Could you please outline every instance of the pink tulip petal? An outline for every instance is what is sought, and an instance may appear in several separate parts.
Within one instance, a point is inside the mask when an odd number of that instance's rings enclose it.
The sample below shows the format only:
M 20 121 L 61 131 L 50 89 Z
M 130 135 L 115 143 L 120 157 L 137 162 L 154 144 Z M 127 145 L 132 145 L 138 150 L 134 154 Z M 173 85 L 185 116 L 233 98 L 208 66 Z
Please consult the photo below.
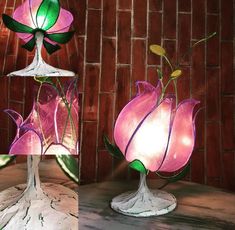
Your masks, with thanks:
M 173 97 L 172 99 L 166 98 L 151 112 L 141 122 L 136 130 L 134 135 L 130 142 L 130 143 L 127 149 L 126 156 L 127 161 L 131 162 L 136 159 L 140 160 L 144 164 L 147 169 L 151 171 L 155 171 L 159 168 L 161 164 L 167 147 L 169 135 L 172 107 L 174 101 Z
M 36 27 L 36 15 L 38 8 L 40 5 L 42 1 L 43 0 L 26 0 L 23 4 L 16 8 L 16 9 L 13 14 L 13 18 L 17 21 L 23 24 L 35 29 Z
M 164 161 L 159 170 L 159 171 L 164 172 L 173 172 L 178 170 L 184 166 L 188 161 L 192 153 L 194 147 L 195 137 L 195 126 L 193 116 L 193 110 L 195 105 L 199 103 L 198 101 L 191 99 L 190 100 L 186 100 L 180 103 L 178 107 L 174 118 L 171 132 L 170 137 L 168 149 Z
M 39 136 L 35 131 L 31 130 L 29 130 L 13 143 L 10 149 L 9 154 L 16 155 L 41 155 L 42 153 L 42 145 L 41 140 Z
M 64 155 L 69 155 L 71 154 L 67 148 L 61 144 L 52 144 L 46 149 L 45 154 L 46 155 L 59 155 L 57 154 Z
M 78 102 L 76 97 L 71 101 L 73 105 L 70 105 L 70 101 L 68 101 L 69 105 L 67 106 L 71 106 L 70 114 L 69 116 L 68 109 L 63 101 L 64 100 L 60 100 L 57 105 L 57 107 L 55 111 L 54 124 L 55 122 L 55 130 L 57 141 L 58 143 L 62 143 L 65 146 L 71 151 L 76 149 L 77 145 L 78 137 L 78 122 L 79 124 L 78 117 Z
M 32 39 L 34 35 L 26 33 L 16 33 L 19 38 L 21 39 L 26 43 Z
M 114 138 L 117 145 L 124 155 L 128 143 L 131 137 L 139 124 L 142 120 L 153 108 L 157 103 L 158 100 L 161 93 L 161 88 L 160 84 L 155 88 L 150 84 L 146 82 L 138 82 L 137 84 L 138 88 L 138 92 L 137 96 L 133 99 L 123 108 L 118 117 L 115 124 L 114 133 Z M 141 85 L 144 89 L 143 93 L 142 91 L 141 93 Z
M 13 119 L 17 126 L 18 129 L 23 122 L 23 119 L 21 115 L 15 111 L 10 109 L 7 109 L 3 111 L 5 112 Z
M 69 30 L 71 23 L 72 25 L 73 20 L 73 16 L 70 12 L 66 10 L 61 8 L 59 16 L 57 21 L 54 26 L 47 31 L 49 33 L 58 33 L 67 32 Z

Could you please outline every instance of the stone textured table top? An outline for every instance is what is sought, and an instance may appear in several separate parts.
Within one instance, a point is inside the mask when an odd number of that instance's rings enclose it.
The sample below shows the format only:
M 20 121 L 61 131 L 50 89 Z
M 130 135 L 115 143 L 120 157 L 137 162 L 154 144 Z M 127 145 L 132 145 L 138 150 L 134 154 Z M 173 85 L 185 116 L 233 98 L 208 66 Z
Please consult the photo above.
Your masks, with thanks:
M 78 186 L 66 176 L 60 168 L 55 159 L 51 160 L 42 160 L 39 165 L 40 177 L 41 182 L 47 182 L 59 184 L 63 185 L 71 189 L 76 191 L 78 190 Z M 1 191 L 15 185 L 25 183 L 27 182 L 27 168 L 26 163 L 17 164 L 9 166 L 6 167 L 0 170 L 0 191 Z
M 138 181 L 128 182 L 123 181 L 121 182 L 108 182 L 79 186 L 79 195 L 80 199 L 79 210 L 79 214 L 80 230 L 92 229 L 109 230 L 136 230 L 141 229 L 145 230 L 186 229 L 222 229 L 224 230 L 235 229 L 235 194 L 215 188 L 194 183 L 180 181 L 174 184 L 170 184 L 163 189 L 174 194 L 177 199 L 178 204 L 176 209 L 167 215 L 155 217 L 139 218 L 125 216 L 115 212 L 109 207 L 109 202 L 112 198 L 121 193 L 130 190 L 137 190 Z M 147 180 L 150 189 L 160 187 L 162 181 L 158 180 Z

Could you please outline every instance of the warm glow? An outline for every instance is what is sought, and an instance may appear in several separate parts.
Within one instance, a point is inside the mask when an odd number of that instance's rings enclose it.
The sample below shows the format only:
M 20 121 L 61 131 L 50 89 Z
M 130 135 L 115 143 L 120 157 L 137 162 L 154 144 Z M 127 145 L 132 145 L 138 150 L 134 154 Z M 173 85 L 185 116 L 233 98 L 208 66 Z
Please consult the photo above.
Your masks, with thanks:
M 182 143 L 187 146 L 190 146 L 192 143 L 191 139 L 189 137 L 185 136 L 182 138 Z
M 38 16 L 37 19 L 37 23 L 39 28 L 43 28 L 42 27 L 47 25 L 47 18 L 46 20 L 45 16 Z

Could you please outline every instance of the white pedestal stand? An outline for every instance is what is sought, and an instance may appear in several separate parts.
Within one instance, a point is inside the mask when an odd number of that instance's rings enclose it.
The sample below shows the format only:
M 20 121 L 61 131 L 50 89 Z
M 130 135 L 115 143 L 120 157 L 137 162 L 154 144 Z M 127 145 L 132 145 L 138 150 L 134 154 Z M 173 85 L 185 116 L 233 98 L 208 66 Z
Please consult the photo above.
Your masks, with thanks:
M 50 183 L 40 184 L 38 168 L 40 160 L 40 156 L 34 156 L 30 155 L 28 158 L 28 178 L 27 185 L 24 184 L 15 186 L 5 190 L 0 193 L 0 229 L 9 230 L 42 230 L 40 229 L 49 230 L 78 230 L 78 195 L 73 191 L 63 186 Z
M 139 187 L 137 192 L 131 191 L 122 194 L 112 199 L 111 204 L 111 208 L 120 213 L 131 216 L 140 217 L 156 216 L 165 214 L 175 209 L 176 205 L 176 200 L 174 196 L 166 192 L 159 190 L 149 190 L 146 183 L 146 175 L 141 173 L 140 176 L 140 180 Z
M 27 67 L 21 70 L 10 73 L 8 76 L 54 76 L 75 76 L 75 73 L 74 73 L 70 71 L 59 69 L 46 64 L 41 55 L 41 51 L 43 42 L 44 35 L 40 32 L 38 32 L 35 34 L 36 42 L 36 50 L 34 58 L 32 63 Z

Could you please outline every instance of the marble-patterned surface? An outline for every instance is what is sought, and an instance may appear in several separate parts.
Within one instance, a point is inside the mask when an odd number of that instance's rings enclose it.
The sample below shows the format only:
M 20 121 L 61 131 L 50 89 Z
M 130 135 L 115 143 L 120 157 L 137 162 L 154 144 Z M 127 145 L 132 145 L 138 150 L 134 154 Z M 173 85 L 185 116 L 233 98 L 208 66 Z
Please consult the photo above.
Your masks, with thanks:
M 154 217 L 140 218 L 125 216 L 115 212 L 110 208 L 109 203 L 116 195 L 129 190 L 136 190 L 138 185 L 137 181 L 131 182 L 124 181 L 120 182 L 109 182 L 101 183 L 79 186 L 79 194 L 80 198 L 79 213 L 80 230 L 92 229 L 99 230 L 136 230 L 140 229 L 144 230 L 187 229 L 235 229 L 235 194 L 211 187 L 188 182 L 179 182 L 166 186 L 164 190 L 174 194 L 178 203 L 176 209 L 172 212 L 166 215 Z M 160 187 L 162 181 L 158 180 L 146 180 L 150 188 L 155 188 Z
M 25 229 L 32 230 L 36 229 L 59 230 L 78 230 L 78 203 L 77 194 L 72 190 L 77 190 L 77 185 L 69 180 L 63 173 L 55 161 L 51 160 L 49 161 L 40 162 L 41 179 L 44 183 L 39 186 L 31 189 L 29 186 L 26 190 L 26 185 L 19 185 L 19 183 L 26 182 L 26 164 L 19 164 L 5 168 L 6 169 L 0 171 L 0 226 L 7 230 L 18 230 Z M 52 182 L 50 183 L 45 183 L 46 182 Z

